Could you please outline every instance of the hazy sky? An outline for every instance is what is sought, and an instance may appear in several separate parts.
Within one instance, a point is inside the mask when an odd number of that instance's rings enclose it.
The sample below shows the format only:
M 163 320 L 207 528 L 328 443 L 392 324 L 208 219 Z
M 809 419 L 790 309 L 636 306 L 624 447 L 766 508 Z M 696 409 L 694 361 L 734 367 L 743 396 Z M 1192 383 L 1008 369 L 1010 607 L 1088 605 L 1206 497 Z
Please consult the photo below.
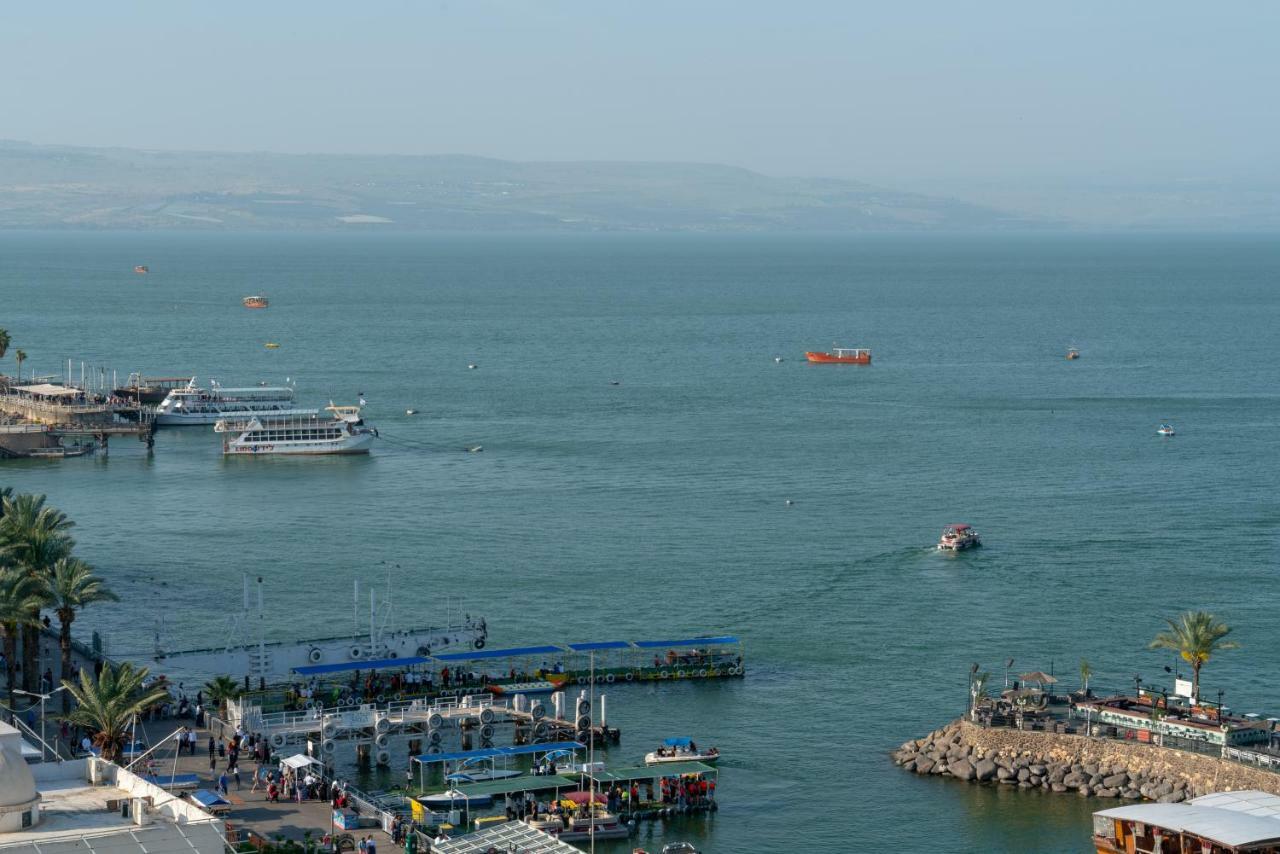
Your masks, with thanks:
M 736 164 L 775 174 L 843 176 L 900 185 L 932 180 L 1056 180 L 1088 175 L 1119 179 L 1274 178 L 1280 171 L 1280 2 L 836 2 L 680 0 L 460 0 L 408 2 L 116 2 L 7 3 L 0 24 L 0 137 L 38 142 L 161 148 L 382 153 L 465 153 L 515 159 L 697 160 Z

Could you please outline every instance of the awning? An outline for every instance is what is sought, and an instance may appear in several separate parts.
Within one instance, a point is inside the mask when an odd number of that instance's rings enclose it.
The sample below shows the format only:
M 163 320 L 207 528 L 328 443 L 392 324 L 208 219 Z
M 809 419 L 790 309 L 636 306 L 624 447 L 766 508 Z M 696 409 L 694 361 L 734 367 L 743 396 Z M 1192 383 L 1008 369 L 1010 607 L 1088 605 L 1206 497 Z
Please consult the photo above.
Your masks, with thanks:
M 578 788 L 580 784 L 578 780 L 560 775 L 535 776 L 531 775 L 500 780 L 479 782 L 456 786 L 454 790 L 468 797 L 481 796 L 499 796 L 521 792 L 536 792 Z
M 606 641 L 604 642 L 572 643 L 566 646 L 571 650 L 577 652 L 585 652 L 616 649 L 627 649 L 631 648 L 631 643 L 624 641 Z
M 1056 684 L 1059 680 L 1052 676 L 1041 671 L 1037 671 L 1021 674 L 1020 679 L 1025 682 L 1034 682 L 1042 684 Z
M 296 770 L 313 765 L 324 767 L 322 762 L 304 754 L 295 754 L 282 760 L 280 764 L 285 767 Z
M 424 764 L 458 761 L 482 758 L 492 758 L 542 754 L 562 750 L 585 750 L 587 746 L 575 741 L 563 741 L 505 747 L 489 748 L 438 754 L 423 754 L 412 758 L 417 761 Z
M 739 638 L 731 636 L 721 636 L 719 637 L 704 637 L 679 640 L 639 641 L 633 642 L 636 647 L 648 649 L 656 648 L 713 645 L 723 645 L 739 643 Z
M 593 773 L 586 775 L 594 781 L 603 783 L 624 782 L 635 780 L 649 780 L 665 777 L 671 777 L 689 774 L 719 774 L 714 767 L 697 761 L 665 763 L 657 765 L 632 768 L 624 768 Z
M 432 658 L 416 657 L 392 658 L 328 664 L 311 665 L 292 668 L 293 672 L 305 676 L 327 674 L 360 670 L 370 670 L 413 666 L 430 663 Z
M 436 661 L 464 661 L 535 655 L 562 655 L 565 651 L 564 647 L 545 645 L 537 646 L 490 650 L 481 650 L 453 653 L 448 653 L 432 656 Z

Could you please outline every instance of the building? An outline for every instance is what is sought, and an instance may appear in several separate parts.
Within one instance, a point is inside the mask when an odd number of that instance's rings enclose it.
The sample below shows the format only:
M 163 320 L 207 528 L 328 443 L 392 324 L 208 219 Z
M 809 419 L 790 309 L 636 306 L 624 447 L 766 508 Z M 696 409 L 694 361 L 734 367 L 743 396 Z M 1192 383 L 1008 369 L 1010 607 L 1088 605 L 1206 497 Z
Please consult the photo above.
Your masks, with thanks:
M 1098 854 L 1131 854 L 1136 851 L 1175 854 L 1273 854 L 1280 851 L 1280 797 L 1256 790 L 1210 794 L 1178 804 L 1138 803 L 1094 812 L 1094 845 Z

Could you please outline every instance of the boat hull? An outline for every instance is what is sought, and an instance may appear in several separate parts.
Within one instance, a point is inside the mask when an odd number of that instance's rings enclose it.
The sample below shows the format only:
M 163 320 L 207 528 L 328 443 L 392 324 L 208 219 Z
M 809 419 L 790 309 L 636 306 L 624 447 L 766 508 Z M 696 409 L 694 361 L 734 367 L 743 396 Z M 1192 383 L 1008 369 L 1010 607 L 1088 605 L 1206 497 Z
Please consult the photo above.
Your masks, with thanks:
M 870 352 L 854 356 L 836 356 L 830 353 L 816 352 L 806 352 L 805 356 L 810 363 L 823 364 L 848 364 L 867 365 L 871 364 L 871 357 Z
M 981 542 L 975 539 L 970 541 L 962 541 L 946 543 L 939 543 L 936 549 L 944 551 L 962 551 L 967 549 L 981 547 Z
M 719 753 L 688 753 L 671 756 L 660 756 L 652 752 L 645 756 L 645 764 L 649 766 L 696 761 L 706 764 L 715 764 L 719 758 Z

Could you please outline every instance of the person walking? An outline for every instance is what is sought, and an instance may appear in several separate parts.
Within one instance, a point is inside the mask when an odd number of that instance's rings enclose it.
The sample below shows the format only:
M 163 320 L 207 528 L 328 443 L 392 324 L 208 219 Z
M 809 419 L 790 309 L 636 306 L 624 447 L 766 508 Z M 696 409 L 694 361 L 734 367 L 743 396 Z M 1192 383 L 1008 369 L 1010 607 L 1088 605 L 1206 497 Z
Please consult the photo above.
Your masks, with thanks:
M 218 778 L 217 787 L 218 793 L 225 797 L 228 793 L 228 779 L 226 774 L 222 773 Z

